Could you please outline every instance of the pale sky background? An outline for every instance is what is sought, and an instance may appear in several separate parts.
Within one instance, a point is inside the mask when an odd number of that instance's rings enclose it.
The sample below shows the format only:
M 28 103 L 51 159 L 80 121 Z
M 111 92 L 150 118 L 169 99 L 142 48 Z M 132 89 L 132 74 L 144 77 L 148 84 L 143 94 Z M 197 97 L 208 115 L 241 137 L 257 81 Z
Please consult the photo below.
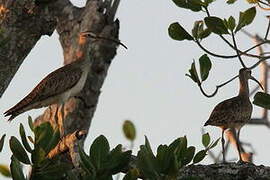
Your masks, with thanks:
M 158 0 L 136 0 L 128 1 L 122 0 L 117 16 L 121 23 L 120 40 L 129 47 L 128 51 L 119 46 L 117 55 L 113 61 L 102 89 L 97 109 L 93 119 L 85 147 L 88 153 L 89 146 L 95 138 L 101 134 L 107 137 L 112 148 L 120 143 L 125 145 L 129 144 L 122 134 L 122 124 L 124 120 L 129 119 L 133 121 L 137 128 L 137 137 L 133 154 L 137 153 L 139 145 L 144 143 L 144 135 L 147 135 L 155 152 L 158 144 L 168 144 L 178 137 L 187 135 L 189 144 L 202 149 L 201 140 L 201 129 L 216 104 L 238 94 L 238 81 L 233 82 L 221 89 L 215 97 L 208 99 L 201 94 L 196 84 L 185 76 L 194 58 L 198 64 L 198 58 L 204 53 L 192 42 L 184 41 L 180 42 L 170 39 L 166 30 L 170 23 L 177 21 L 191 31 L 194 21 L 202 19 L 202 13 L 196 13 L 176 7 L 172 1 Z M 62 66 L 63 59 L 62 52 L 58 39 L 58 34 L 54 33 L 51 37 L 43 37 L 27 57 L 0 100 L 1 135 L 6 132 L 8 137 L 18 135 L 19 123 L 23 123 L 27 127 L 27 116 L 30 115 L 34 118 L 43 112 L 43 110 L 32 110 L 21 115 L 9 124 L 2 113 L 15 104 L 31 91 L 39 81 L 52 71 Z M 241 132 L 241 140 L 252 144 L 256 151 L 254 158 L 254 164 L 260 164 L 269 165 L 270 131 L 264 126 L 245 126 Z M 208 92 L 212 92 L 217 84 L 220 84 L 237 74 L 240 67 L 238 59 L 227 60 L 212 58 L 213 67 L 209 78 L 204 86 Z M 210 6 L 210 14 L 228 18 L 231 14 L 238 19 L 239 10 L 243 11 L 250 7 L 245 1 L 240 1 L 232 6 L 227 6 L 224 1 L 219 0 Z M 211 50 L 230 55 L 234 53 L 216 36 L 212 34 L 210 39 L 202 42 Z M 263 35 L 267 26 L 266 13 L 259 11 L 256 17 L 256 25 L 248 26 L 246 30 Z M 241 43 L 240 48 L 245 49 L 253 45 L 251 40 L 239 32 L 236 39 Z M 6 140 L 4 150 L 0 155 L 0 163 L 9 163 L 10 151 Z M 204 129 L 215 139 L 220 138 L 221 130 L 215 127 L 208 127 Z M 72 0 L 76 5 L 83 6 L 85 1 Z M 237 151 L 233 150 L 229 158 L 237 158 Z M 252 117 L 261 115 L 256 107 Z M 211 158 L 207 158 L 201 163 L 211 163 Z M 254 87 L 255 83 L 251 82 L 249 87 Z M 220 144 L 215 150 L 221 150 Z M 256 71 L 253 75 L 258 77 Z

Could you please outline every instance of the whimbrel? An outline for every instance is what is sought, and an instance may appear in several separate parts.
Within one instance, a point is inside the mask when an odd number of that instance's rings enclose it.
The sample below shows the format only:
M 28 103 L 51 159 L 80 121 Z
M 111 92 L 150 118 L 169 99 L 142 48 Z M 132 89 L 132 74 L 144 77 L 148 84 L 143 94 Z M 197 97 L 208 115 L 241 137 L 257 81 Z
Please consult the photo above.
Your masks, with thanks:
M 242 68 L 239 72 L 239 77 L 240 85 L 239 92 L 238 96 L 228 99 L 218 104 L 214 109 L 211 114 L 209 119 L 207 121 L 204 126 L 210 125 L 220 127 L 222 130 L 222 144 L 223 162 L 225 162 L 224 145 L 225 142 L 224 137 L 224 131 L 229 128 L 234 128 L 238 130 L 237 135 L 237 147 L 239 158 L 239 162 L 243 162 L 241 157 L 240 148 L 240 143 L 239 139 L 241 127 L 243 126 L 250 120 L 253 108 L 251 103 L 249 99 L 249 93 L 248 80 L 251 79 L 255 81 L 262 87 L 258 81 L 252 76 L 251 77 L 251 72 L 252 71 L 247 68 Z
M 97 36 L 88 30 L 87 32 L 80 33 L 78 41 L 79 46 L 78 50 L 76 54 L 78 59 L 77 60 L 58 69 L 54 71 L 45 77 L 28 95 L 13 107 L 5 112 L 5 116 L 10 116 L 9 121 L 10 121 L 20 114 L 32 109 L 40 108 L 54 104 L 59 104 L 63 105 L 69 98 L 74 96 L 81 91 L 84 86 L 91 64 L 89 60 L 89 53 L 82 54 L 88 46 L 89 39 L 103 39 L 113 41 L 125 47 L 122 43 L 112 39 Z

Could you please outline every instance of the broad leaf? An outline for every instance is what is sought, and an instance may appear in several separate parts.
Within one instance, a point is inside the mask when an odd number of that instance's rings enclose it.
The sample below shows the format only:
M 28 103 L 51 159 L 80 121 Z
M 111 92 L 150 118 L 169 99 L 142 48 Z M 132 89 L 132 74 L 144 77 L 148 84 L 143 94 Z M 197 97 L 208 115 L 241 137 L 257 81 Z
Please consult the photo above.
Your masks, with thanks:
M 173 23 L 169 26 L 168 31 L 169 35 L 172 39 L 181 41 L 184 40 L 193 40 L 193 38 L 179 23 L 175 22 L 176 23 Z
M 94 165 L 97 168 L 95 169 L 100 169 L 104 160 L 106 159 L 110 151 L 110 149 L 108 141 L 105 136 L 101 135 L 100 136 L 96 138 L 90 148 L 90 157 L 91 161 Z
M 236 24 L 235 20 L 233 16 L 230 16 L 227 22 L 228 22 L 228 30 L 229 28 L 232 32 L 233 31 L 236 25 Z
M 215 142 L 210 145 L 209 149 L 211 149 L 215 147 L 218 143 L 220 139 L 219 137 Z
M 15 180 L 26 180 L 23 173 L 22 167 L 19 161 L 13 156 L 11 158 L 10 170 L 12 175 L 12 179 Z
M 191 10 L 195 12 L 201 11 L 202 9 L 202 7 L 203 3 L 199 0 L 173 0 L 174 3 L 179 7 Z
M 206 150 L 202 150 L 198 152 L 197 152 L 193 160 L 193 162 L 194 164 L 199 162 L 203 160 L 206 155 Z
M 211 70 L 212 64 L 208 56 L 206 55 L 208 54 L 206 54 L 202 55 L 199 59 L 200 66 L 200 70 L 201 80 L 204 81 L 208 78 L 209 72 Z
M 189 146 L 191 147 L 188 147 L 185 153 L 184 157 L 182 161 L 183 165 L 185 165 L 189 164 L 192 160 L 194 156 L 195 152 L 195 147 L 193 146 Z
M 136 131 L 135 126 L 131 121 L 127 120 L 124 122 L 124 123 L 122 128 L 125 136 L 128 140 L 133 141 L 135 140 L 136 136 Z
M 9 144 L 10 144 L 10 148 L 13 154 L 16 158 L 17 159 L 22 162 L 26 164 L 30 164 L 30 161 L 28 156 L 25 150 L 19 141 L 16 137 L 12 136 L 10 139 Z
M 31 130 L 34 132 L 34 128 L 33 121 L 31 116 L 28 116 L 28 124 Z
M 266 93 L 262 92 L 258 92 L 254 97 L 254 99 L 253 104 L 254 104 L 263 108 L 270 109 L 270 95 Z
M 202 144 L 205 146 L 203 147 L 207 147 L 208 146 L 210 142 L 210 138 L 209 133 L 205 133 L 204 135 L 203 133 L 202 140 Z
M 251 24 L 254 19 L 256 15 L 256 9 L 257 8 L 253 7 L 251 8 L 250 8 L 247 10 L 243 12 L 240 12 L 238 25 L 237 26 L 235 30 L 236 33 L 238 31 L 245 26 L 249 25 L 250 24 Z
M 191 74 L 186 74 L 186 76 L 190 77 L 193 81 L 199 84 L 200 82 L 196 68 L 195 63 L 196 62 L 193 62 L 190 69 L 189 68 L 189 73 Z
M 223 20 L 217 17 L 213 16 L 209 17 L 204 18 L 205 23 L 210 30 L 214 33 L 220 35 L 225 34 L 229 34 L 227 27 L 225 25 Z
M 30 146 L 26 137 L 25 130 L 22 124 L 20 122 L 20 128 L 19 128 L 21 140 L 26 150 L 30 153 L 32 152 L 32 150 Z

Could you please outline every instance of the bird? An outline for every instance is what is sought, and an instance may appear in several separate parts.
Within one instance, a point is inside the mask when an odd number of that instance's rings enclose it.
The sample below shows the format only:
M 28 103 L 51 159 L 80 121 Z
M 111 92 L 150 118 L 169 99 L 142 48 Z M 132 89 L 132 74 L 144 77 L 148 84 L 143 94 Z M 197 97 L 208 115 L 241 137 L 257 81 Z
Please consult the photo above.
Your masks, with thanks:
M 240 151 L 240 143 L 239 139 L 240 133 L 241 128 L 250 120 L 253 108 L 249 98 L 249 92 L 248 81 L 249 79 L 253 80 L 259 84 L 262 89 L 263 89 L 262 85 L 251 75 L 251 70 L 248 68 L 243 68 L 239 70 L 239 91 L 238 95 L 232 98 L 223 101 L 216 105 L 209 118 L 204 125 L 205 126 L 209 125 L 214 126 L 220 127 L 222 130 L 222 134 L 221 138 L 222 146 L 223 161 L 225 164 L 225 157 L 224 142 L 225 144 L 224 136 L 224 132 L 229 128 L 235 128 L 237 131 L 237 136 L 236 140 L 237 144 L 237 149 L 239 157 L 239 163 L 243 162 Z
M 83 88 L 90 70 L 91 63 L 90 58 L 88 53 L 83 54 L 84 50 L 88 47 L 89 41 L 91 39 L 100 39 L 112 41 L 121 45 L 125 47 L 120 41 L 112 39 L 99 36 L 90 31 L 80 32 L 78 40 L 79 47 L 77 53 L 76 51 L 77 60 L 58 69 L 54 71 L 49 74 L 24 98 L 14 106 L 8 110 L 4 113 L 5 117 L 10 116 L 8 120 L 9 121 L 13 120 L 17 116 L 25 112 L 30 110 L 45 107 L 54 104 L 59 104 L 63 105 L 69 98 L 73 97 L 79 93 Z

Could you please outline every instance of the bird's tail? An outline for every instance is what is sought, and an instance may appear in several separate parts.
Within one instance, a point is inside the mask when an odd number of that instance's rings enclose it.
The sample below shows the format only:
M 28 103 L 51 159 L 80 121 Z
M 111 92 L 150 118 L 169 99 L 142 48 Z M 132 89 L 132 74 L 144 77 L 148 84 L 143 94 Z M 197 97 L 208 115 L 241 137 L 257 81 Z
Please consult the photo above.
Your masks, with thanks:
M 203 125 L 206 126 L 210 125 L 209 121 L 205 121 L 207 122 Z
M 6 116 L 10 116 L 8 120 L 9 121 L 13 120 L 15 117 L 22 113 L 26 111 L 26 109 L 24 108 L 26 108 L 28 104 L 27 101 L 26 102 L 25 99 L 22 100 L 14 106 L 5 112 L 4 113 L 5 118 Z

